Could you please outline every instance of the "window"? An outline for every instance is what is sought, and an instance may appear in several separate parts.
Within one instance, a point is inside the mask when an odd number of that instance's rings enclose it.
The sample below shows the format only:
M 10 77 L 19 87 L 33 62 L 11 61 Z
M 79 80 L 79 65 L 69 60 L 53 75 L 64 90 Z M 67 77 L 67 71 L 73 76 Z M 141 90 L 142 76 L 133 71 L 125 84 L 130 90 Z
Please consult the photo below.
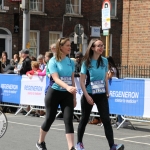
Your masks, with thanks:
M 0 10 L 2 10 L 4 5 L 4 0 L 0 0 Z
M 49 47 L 50 49 L 50 45 L 57 42 L 57 40 L 61 37 L 62 33 L 60 32 L 59 32 L 55 31 L 57 32 L 51 31 L 49 33 Z
M 67 0 L 66 3 L 66 14 L 80 15 L 81 15 L 81 0 Z
M 39 39 L 40 33 L 39 31 L 30 31 L 30 56 L 32 56 L 37 57 L 37 56 L 39 53 L 39 41 L 40 37 Z
M 30 0 L 30 11 L 35 12 L 44 12 L 44 0 Z
M 111 17 L 116 17 L 117 13 L 117 0 L 110 0 L 112 8 L 111 11 Z

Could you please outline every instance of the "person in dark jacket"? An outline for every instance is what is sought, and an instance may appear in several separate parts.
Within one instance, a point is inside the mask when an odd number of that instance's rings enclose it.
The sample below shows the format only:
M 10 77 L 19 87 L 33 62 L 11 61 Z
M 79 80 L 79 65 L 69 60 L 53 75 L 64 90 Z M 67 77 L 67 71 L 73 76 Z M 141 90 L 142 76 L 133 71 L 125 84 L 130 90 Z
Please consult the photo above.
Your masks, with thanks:
M 29 57 L 29 50 L 28 49 L 24 49 L 22 50 L 21 51 L 21 55 L 23 59 L 22 66 L 19 72 L 20 75 L 26 74 L 28 71 L 32 70 L 31 65 L 31 59 Z
M 76 62 L 75 67 L 75 71 L 74 76 L 76 77 L 80 77 L 81 61 L 82 63 L 83 54 L 81 52 L 77 52 L 75 55 Z
M 2 64 L 0 60 L 0 73 L 2 73 Z
M 6 66 L 10 64 L 10 60 L 8 58 L 7 52 L 3 51 L 2 53 L 2 57 L 0 61 L 1 61 L 2 65 L 2 69 L 5 69 Z

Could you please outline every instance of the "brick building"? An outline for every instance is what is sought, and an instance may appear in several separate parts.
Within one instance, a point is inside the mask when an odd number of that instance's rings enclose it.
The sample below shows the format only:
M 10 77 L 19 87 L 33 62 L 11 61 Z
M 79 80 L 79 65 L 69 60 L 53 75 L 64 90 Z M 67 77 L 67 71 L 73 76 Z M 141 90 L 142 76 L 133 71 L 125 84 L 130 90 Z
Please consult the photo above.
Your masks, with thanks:
M 49 50 L 50 45 L 55 42 L 58 38 L 63 36 L 65 37 L 69 37 L 72 43 L 72 50 L 71 54 L 73 55 L 74 51 L 78 51 L 79 47 L 77 44 L 74 44 L 74 28 L 76 24 L 81 24 L 84 28 L 84 39 L 82 47 L 84 53 L 85 53 L 88 43 L 91 38 L 91 30 L 95 27 L 101 27 L 101 12 L 102 4 L 103 0 L 43 0 L 30 0 L 30 11 L 31 15 L 30 20 L 30 51 L 31 55 L 37 56 L 40 53 L 44 54 L 45 52 Z M 11 58 L 13 53 L 15 53 L 22 49 L 22 34 L 23 16 L 22 12 L 20 8 L 20 2 L 17 0 L 0 0 L 0 51 L 6 50 Z M 112 27 L 110 31 L 110 55 L 112 55 L 117 63 L 120 63 L 120 56 L 121 52 L 120 43 L 122 31 L 122 18 L 123 0 L 110 0 L 112 4 L 111 17 L 111 25 Z M 102 39 L 105 44 L 105 38 L 102 34 L 102 29 L 100 29 Z M 5 10 L 8 8 L 4 6 L 9 6 L 9 10 Z
M 150 20 L 150 1 L 148 0 L 123 0 L 123 25 L 122 44 L 122 64 L 125 65 L 150 65 Z

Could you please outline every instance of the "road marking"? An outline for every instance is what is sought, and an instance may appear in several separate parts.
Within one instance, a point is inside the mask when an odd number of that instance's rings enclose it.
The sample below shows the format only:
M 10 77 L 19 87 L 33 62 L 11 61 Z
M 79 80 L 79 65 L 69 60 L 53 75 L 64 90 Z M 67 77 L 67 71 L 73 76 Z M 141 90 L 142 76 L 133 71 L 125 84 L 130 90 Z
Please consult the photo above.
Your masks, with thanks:
M 122 138 L 119 140 L 124 140 L 134 138 L 138 138 L 145 137 L 149 137 L 150 135 L 145 135 L 143 136 L 138 136 L 128 137 Z
M 123 138 L 118 139 L 120 138 L 113 138 L 116 140 L 127 142 L 140 144 L 143 145 L 150 145 L 150 143 L 145 143 L 134 141 L 126 140 Z M 37 127 L 39 128 L 41 127 L 37 125 L 33 125 L 21 123 L 16 122 L 8 121 L 9 123 L 21 125 L 33 127 Z M 106 138 L 105 136 L 93 134 L 87 133 L 83 133 L 86 135 L 95 137 L 99 137 Z M 65 131 L 65 129 L 51 128 L 51 130 L 64 131 Z M 78 133 L 76 131 L 73 133 Z M 145 137 L 147 136 L 149 135 L 145 135 Z M 140 135 L 139 137 L 141 137 Z

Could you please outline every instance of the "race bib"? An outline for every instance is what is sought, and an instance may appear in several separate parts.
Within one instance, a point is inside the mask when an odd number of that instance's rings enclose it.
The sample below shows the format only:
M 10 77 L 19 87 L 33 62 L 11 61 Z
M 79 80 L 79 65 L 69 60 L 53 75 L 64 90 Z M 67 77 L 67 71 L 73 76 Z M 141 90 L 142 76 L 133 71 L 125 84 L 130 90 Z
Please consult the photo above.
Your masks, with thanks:
M 72 78 L 70 77 L 60 77 L 61 80 L 67 84 L 67 85 L 72 86 Z M 62 86 L 61 89 L 64 89 Z
M 92 94 L 99 94 L 107 92 L 105 90 L 105 85 L 103 80 L 98 80 L 100 81 L 95 81 L 91 82 L 91 83 Z

